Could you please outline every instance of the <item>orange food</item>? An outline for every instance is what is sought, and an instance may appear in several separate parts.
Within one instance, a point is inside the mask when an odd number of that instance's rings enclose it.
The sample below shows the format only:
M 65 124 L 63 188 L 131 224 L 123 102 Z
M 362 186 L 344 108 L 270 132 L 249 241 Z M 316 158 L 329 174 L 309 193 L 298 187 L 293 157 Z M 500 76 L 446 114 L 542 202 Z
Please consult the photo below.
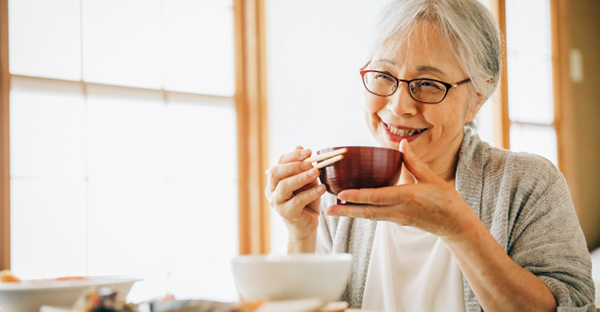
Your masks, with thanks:
M 3 270 L 5 271 L 0 271 L 0 282 L 11 283 L 17 283 L 21 282 L 21 280 L 15 276 L 8 270 Z
M 88 278 L 87 277 L 79 276 L 68 276 L 64 277 L 60 277 L 55 279 L 58 281 L 64 281 L 81 280 L 88 280 Z

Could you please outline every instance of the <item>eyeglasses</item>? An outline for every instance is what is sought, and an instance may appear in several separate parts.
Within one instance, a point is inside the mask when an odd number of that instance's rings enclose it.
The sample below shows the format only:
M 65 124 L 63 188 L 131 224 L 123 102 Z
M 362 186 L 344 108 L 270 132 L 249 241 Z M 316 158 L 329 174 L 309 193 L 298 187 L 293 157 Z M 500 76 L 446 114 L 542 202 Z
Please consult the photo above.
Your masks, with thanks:
M 397 89 L 400 82 L 406 82 L 411 97 L 417 101 L 428 104 L 437 104 L 444 100 L 447 95 L 450 88 L 458 86 L 465 83 L 470 82 L 470 77 L 462 81 L 452 84 L 433 79 L 425 79 L 421 78 L 409 80 L 399 79 L 388 73 L 374 70 L 365 70 L 364 67 L 360 71 L 365 88 L 371 93 L 377 95 L 386 97 L 394 94 Z

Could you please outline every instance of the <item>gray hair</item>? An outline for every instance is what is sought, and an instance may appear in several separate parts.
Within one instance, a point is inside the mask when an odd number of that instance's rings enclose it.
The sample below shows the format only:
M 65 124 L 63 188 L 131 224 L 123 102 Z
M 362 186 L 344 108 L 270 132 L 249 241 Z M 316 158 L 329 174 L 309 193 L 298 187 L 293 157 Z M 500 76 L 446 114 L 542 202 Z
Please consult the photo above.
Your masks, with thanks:
M 421 21 L 427 21 L 433 23 L 444 37 L 453 45 L 453 53 L 463 69 L 472 81 L 472 91 L 483 95 L 486 99 L 490 97 L 496 88 L 500 78 L 502 64 L 500 43 L 501 43 L 499 28 L 491 12 L 476 0 L 392 0 L 384 7 L 379 15 L 373 34 L 369 59 L 386 43 L 392 43 L 394 48 L 398 48 L 407 41 L 417 23 Z

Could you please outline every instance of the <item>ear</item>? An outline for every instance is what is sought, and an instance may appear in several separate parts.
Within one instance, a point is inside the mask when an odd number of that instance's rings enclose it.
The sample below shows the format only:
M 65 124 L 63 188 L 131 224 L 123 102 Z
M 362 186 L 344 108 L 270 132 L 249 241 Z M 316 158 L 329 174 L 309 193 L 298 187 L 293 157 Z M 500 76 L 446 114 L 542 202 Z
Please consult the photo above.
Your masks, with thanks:
M 476 100 L 472 104 L 468 113 L 467 118 L 467 122 L 472 122 L 484 103 L 486 102 L 486 98 L 481 94 L 480 93 L 476 93 Z
M 470 109 L 467 116 L 467 122 L 472 122 L 475 118 L 482 106 L 486 101 L 487 99 L 483 94 L 479 93 L 475 93 L 475 97 L 474 101 L 471 105 Z M 491 79 L 489 77 L 487 80 L 486 78 L 486 83 L 491 83 Z

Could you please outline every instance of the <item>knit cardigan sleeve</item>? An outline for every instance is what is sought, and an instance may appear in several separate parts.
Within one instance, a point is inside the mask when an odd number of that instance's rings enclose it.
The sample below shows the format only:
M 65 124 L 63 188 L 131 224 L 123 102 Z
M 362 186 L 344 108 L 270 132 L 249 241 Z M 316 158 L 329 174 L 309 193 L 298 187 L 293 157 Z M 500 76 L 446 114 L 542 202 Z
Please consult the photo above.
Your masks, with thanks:
M 514 156 L 521 159 L 513 163 L 515 175 L 520 174 L 528 177 L 527 178 L 512 180 L 519 185 L 513 185 L 512 203 L 515 221 L 508 238 L 507 251 L 512 260 L 538 277 L 546 284 L 555 297 L 558 304 L 558 311 L 595 311 L 594 302 L 594 284 L 591 278 L 591 260 L 581 228 L 564 178 L 555 166 L 545 159 L 532 155 L 517 155 Z M 538 179 L 529 178 L 532 176 Z

